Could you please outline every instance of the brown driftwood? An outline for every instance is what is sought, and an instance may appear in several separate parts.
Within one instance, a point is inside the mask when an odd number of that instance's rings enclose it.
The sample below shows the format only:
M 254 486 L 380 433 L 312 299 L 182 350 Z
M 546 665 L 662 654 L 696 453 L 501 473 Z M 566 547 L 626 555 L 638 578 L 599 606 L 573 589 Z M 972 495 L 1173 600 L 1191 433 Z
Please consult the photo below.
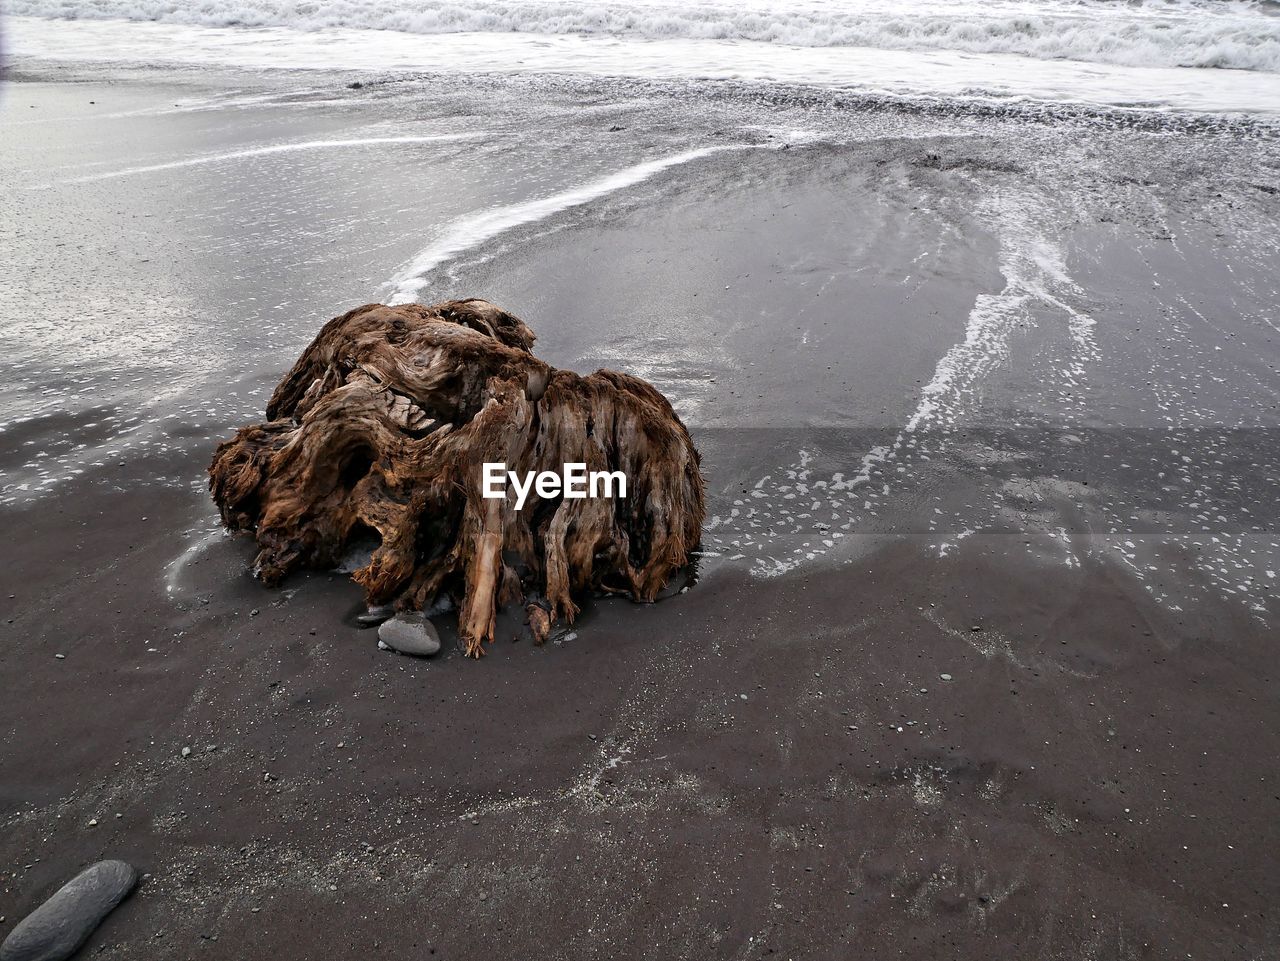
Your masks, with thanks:
M 534 639 L 543 641 L 557 618 L 571 622 L 578 611 L 573 596 L 594 590 L 651 602 L 699 541 L 704 514 L 704 489 L 698 455 L 683 424 L 660 392 L 637 378 L 604 369 L 585 377 L 547 365 L 531 354 L 534 334 L 521 320 L 480 299 L 433 305 L 362 306 L 327 323 L 275 390 L 266 409 L 267 423 L 244 427 L 219 446 L 209 469 L 211 491 L 227 528 L 255 532 L 259 549 L 254 572 L 271 586 L 299 567 L 331 569 L 355 537 L 372 530 L 381 540 L 368 565 L 353 573 L 370 605 L 393 604 L 399 609 L 424 610 L 443 592 L 459 602 L 459 633 L 468 655 L 480 656 L 493 635 L 497 607 L 508 602 L 525 605 Z M 483 463 L 504 462 L 511 471 L 562 471 L 565 463 L 586 463 L 588 471 L 623 471 L 628 485 L 626 498 L 540 499 L 534 491 L 519 512 L 511 492 L 505 500 L 482 497 Z

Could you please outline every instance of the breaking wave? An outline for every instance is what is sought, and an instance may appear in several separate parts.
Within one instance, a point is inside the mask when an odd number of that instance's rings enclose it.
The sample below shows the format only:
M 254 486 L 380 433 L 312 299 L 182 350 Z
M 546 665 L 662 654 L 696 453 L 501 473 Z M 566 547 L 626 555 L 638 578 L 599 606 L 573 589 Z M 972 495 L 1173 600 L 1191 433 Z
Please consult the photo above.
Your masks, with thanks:
M 193 0 L 9 0 L 9 14 L 48 18 L 137 20 L 225 27 L 281 27 L 308 30 L 342 27 L 424 34 L 473 32 L 557 35 L 575 34 L 647 39 L 712 39 L 820 47 L 861 47 L 1019 54 L 1040 59 L 1065 59 L 1133 66 L 1224 68 L 1280 72 L 1280 6 L 1272 0 L 1145 0 L 1130 2 L 1100 0 L 924 0 L 916 3 L 887 0 L 687 0 L 337 0 L 328 3 L 317 0 Z

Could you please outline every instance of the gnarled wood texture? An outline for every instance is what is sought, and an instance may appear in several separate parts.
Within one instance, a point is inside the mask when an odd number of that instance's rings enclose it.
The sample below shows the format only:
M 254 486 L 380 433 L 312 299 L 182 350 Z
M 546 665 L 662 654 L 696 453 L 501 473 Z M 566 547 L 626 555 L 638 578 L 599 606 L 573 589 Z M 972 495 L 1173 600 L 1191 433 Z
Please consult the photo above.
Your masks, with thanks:
M 459 600 L 459 632 L 467 653 L 479 657 L 493 636 L 497 606 L 507 603 L 525 604 L 535 639 L 543 640 L 558 617 L 571 622 L 579 609 L 572 598 L 588 590 L 621 594 L 651 602 L 699 541 L 705 508 L 698 455 L 683 424 L 660 392 L 637 378 L 605 369 L 584 377 L 551 367 L 532 355 L 533 333 L 522 321 L 481 299 L 433 305 L 362 306 L 327 323 L 275 390 L 266 410 L 268 422 L 245 427 L 219 446 L 209 469 L 210 487 L 227 528 L 255 533 L 259 548 L 254 571 L 271 586 L 299 567 L 332 568 L 358 534 L 372 529 L 381 540 L 368 565 L 353 573 L 370 603 L 423 610 L 443 591 Z M 626 498 L 541 499 L 533 491 L 519 512 L 512 493 L 505 500 L 482 497 L 484 462 L 504 462 L 511 471 L 562 471 L 565 463 L 586 463 L 588 471 L 623 471 L 628 483 Z

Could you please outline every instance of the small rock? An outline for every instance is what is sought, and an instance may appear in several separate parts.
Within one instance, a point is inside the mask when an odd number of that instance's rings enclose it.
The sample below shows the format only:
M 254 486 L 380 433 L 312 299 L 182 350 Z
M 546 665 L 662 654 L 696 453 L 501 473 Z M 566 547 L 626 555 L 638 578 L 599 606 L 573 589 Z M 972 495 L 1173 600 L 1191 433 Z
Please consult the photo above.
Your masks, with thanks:
M 249 613 L 250 617 L 258 616 L 260 612 L 259 609 L 254 608 Z
M 73 955 L 102 921 L 135 887 L 138 879 L 136 870 L 125 862 L 113 860 L 96 863 L 76 876 L 15 927 L 0 947 L 0 961 L 63 961 Z
M 441 645 L 438 635 L 434 627 L 422 612 L 404 612 L 384 621 L 378 629 L 379 640 L 387 646 L 399 653 L 420 656 L 429 656 L 439 652 Z
M 951 681 L 953 676 L 947 673 L 940 674 L 940 679 L 943 681 Z
M 65 659 L 65 655 L 60 653 L 54 655 L 55 659 Z
M 192 749 L 188 746 L 184 746 L 181 750 L 181 755 L 184 759 L 188 757 L 192 754 Z
M 373 605 L 368 607 L 365 613 L 357 616 L 356 621 L 362 626 L 376 626 L 386 621 L 395 614 L 394 606 L 389 605 Z
M 970 631 L 975 633 L 980 632 L 984 629 L 979 625 L 974 625 L 970 627 Z
M 91 827 L 95 827 L 99 824 L 98 819 L 94 818 L 89 820 L 88 825 Z

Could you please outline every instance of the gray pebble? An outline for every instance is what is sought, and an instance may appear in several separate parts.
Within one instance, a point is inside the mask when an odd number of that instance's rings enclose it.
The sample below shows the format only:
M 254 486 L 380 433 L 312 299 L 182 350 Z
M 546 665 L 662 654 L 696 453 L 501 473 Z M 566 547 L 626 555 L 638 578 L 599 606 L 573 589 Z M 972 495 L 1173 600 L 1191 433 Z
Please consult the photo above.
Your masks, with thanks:
M 66 884 L 16 926 L 0 947 L 0 961 L 63 961 L 73 955 L 102 921 L 134 888 L 138 879 L 137 870 L 123 861 L 111 860 L 100 862 L 86 869 Z
M 440 650 L 441 644 L 437 633 L 431 622 L 421 612 L 405 612 L 396 615 L 382 623 L 378 630 L 378 636 L 381 643 L 400 653 L 421 656 L 433 655 Z
M 944 674 L 940 674 L 940 679 L 944 681 L 951 681 L 953 676 L 947 673 L 942 673 Z

